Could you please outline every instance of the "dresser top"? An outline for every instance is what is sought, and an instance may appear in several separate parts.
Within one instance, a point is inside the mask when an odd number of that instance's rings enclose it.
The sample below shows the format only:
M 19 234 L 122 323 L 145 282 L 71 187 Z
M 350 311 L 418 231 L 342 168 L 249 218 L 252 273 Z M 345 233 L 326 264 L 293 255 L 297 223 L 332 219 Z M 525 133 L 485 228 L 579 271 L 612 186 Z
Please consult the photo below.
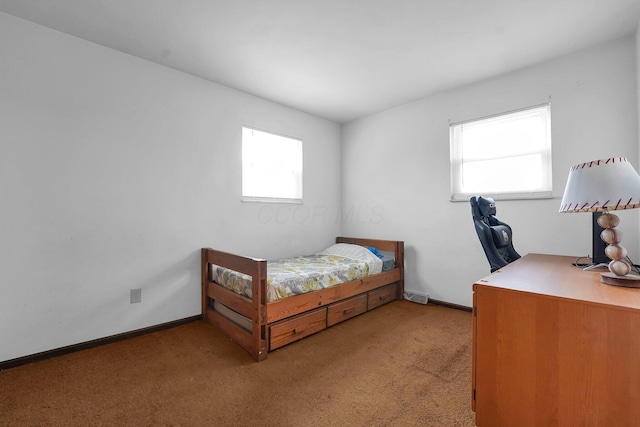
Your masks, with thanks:
M 518 260 L 475 282 L 474 289 L 478 286 L 486 286 L 508 290 L 532 293 L 587 302 L 640 310 L 640 288 L 628 288 L 609 285 L 600 282 L 600 273 L 608 271 L 604 269 L 585 271 L 580 267 L 572 265 L 578 257 L 538 254 L 528 254 Z

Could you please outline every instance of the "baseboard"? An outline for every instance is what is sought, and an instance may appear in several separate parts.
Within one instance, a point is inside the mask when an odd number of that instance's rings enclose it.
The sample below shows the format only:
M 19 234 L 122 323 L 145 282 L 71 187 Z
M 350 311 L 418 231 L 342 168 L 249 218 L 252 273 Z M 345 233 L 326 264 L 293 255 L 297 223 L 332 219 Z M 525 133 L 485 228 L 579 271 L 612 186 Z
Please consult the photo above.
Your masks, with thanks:
M 431 304 L 444 306 L 446 307 L 464 311 L 471 312 L 472 312 L 472 308 L 462 305 L 447 302 L 438 300 L 436 300 L 429 298 L 429 299 L 428 303 Z
M 0 362 L 0 371 L 11 368 L 75 352 L 127 339 L 146 334 L 183 325 L 194 321 L 201 320 L 202 315 L 197 315 L 181 319 L 132 331 L 93 340 L 63 347 L 9 360 Z

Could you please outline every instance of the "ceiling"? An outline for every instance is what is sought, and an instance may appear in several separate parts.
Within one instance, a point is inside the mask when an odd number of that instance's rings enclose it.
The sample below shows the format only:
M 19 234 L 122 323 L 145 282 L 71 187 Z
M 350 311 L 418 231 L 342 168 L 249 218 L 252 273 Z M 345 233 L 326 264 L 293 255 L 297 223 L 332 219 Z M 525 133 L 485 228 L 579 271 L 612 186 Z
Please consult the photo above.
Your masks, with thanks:
M 0 0 L 0 11 L 163 65 L 341 123 L 429 96 L 442 91 L 515 70 L 602 42 L 635 33 L 640 17 L 640 0 L 258 0 Z

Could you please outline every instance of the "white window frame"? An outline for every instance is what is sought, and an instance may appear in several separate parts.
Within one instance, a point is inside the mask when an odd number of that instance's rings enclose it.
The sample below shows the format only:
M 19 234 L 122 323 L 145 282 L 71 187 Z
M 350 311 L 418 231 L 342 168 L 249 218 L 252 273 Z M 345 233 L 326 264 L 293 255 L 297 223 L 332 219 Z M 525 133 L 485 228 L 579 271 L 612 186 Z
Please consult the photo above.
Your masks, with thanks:
M 247 126 L 242 126 L 242 201 L 257 202 L 303 203 L 303 142 L 301 138 L 297 138 Z M 268 157 L 274 153 L 274 149 L 282 150 L 286 153 L 272 157 Z M 267 188 L 264 183 L 271 186 Z
M 472 196 L 479 195 L 497 200 L 528 199 L 537 199 L 552 198 L 552 174 L 551 129 L 550 123 L 551 111 L 550 104 L 546 103 L 477 119 L 454 123 L 450 124 L 451 201 L 468 201 Z M 510 146 L 510 152 L 502 154 L 476 154 L 471 154 L 472 149 L 478 146 L 465 149 L 465 144 L 478 143 L 478 141 L 465 141 L 464 136 L 465 126 L 469 135 L 472 126 L 495 125 L 513 123 L 517 120 L 532 117 L 542 121 L 541 126 L 537 133 L 536 143 L 531 143 L 532 133 L 525 133 L 512 139 L 520 143 L 520 146 Z M 539 163 L 540 169 L 534 183 L 530 183 L 526 188 L 506 188 L 506 183 L 519 183 L 525 185 L 518 179 L 523 177 L 514 172 L 511 180 L 506 172 L 494 180 L 495 185 L 490 184 L 486 186 L 469 184 L 472 167 L 481 163 L 493 162 L 497 171 L 500 163 L 508 160 Z

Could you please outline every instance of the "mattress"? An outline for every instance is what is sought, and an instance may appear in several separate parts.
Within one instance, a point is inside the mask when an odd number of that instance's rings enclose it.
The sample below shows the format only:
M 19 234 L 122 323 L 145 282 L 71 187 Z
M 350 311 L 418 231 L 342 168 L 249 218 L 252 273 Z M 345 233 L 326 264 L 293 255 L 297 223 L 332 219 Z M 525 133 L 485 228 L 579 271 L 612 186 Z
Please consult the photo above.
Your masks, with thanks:
M 317 254 L 289 258 L 272 261 L 267 261 L 267 301 L 273 301 L 326 288 L 362 278 L 382 271 L 384 261 L 362 246 L 341 243 L 332 246 Z M 252 294 L 252 280 L 250 276 L 219 266 L 212 266 L 213 280 L 220 285 L 241 295 L 251 298 Z

